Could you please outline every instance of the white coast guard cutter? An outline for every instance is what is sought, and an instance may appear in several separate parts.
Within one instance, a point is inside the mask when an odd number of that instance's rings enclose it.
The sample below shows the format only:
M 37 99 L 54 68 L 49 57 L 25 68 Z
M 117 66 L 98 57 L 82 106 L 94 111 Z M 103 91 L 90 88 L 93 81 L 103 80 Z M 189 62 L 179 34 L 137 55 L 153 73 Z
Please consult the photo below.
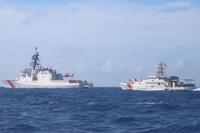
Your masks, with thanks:
M 45 68 L 40 65 L 39 53 L 37 50 L 37 48 L 35 48 L 35 52 L 31 60 L 30 67 L 23 70 L 21 72 L 16 79 L 17 80 L 7 80 L 3 81 L 6 88 L 78 88 L 93 87 L 93 83 L 86 81 L 70 79 L 75 75 L 67 73 L 65 74 L 57 73 L 56 70 L 51 69 L 53 68 Z
M 157 64 L 156 69 L 157 67 L 157 71 L 155 75 L 149 76 L 148 75 L 147 79 L 142 80 L 134 79 L 130 79 L 130 82 L 120 83 L 120 87 L 124 90 L 135 90 L 150 91 L 154 91 L 171 90 L 192 90 L 196 88 L 194 82 L 194 80 L 190 79 L 186 79 L 181 81 L 178 76 L 166 76 L 165 72 L 165 68 L 168 66 L 166 64 L 161 62 L 162 63 Z

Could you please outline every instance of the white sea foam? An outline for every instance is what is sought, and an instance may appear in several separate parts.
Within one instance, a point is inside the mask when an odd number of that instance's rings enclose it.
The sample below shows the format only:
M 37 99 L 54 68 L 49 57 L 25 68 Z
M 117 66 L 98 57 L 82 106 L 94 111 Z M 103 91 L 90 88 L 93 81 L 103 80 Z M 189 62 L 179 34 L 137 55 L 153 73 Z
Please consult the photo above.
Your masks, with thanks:
M 149 105 L 162 104 L 164 102 L 140 102 L 135 104 L 139 105 Z
M 200 88 L 197 88 L 192 91 L 200 91 Z
M 88 106 L 93 105 L 96 103 L 94 102 L 88 102 L 87 104 Z

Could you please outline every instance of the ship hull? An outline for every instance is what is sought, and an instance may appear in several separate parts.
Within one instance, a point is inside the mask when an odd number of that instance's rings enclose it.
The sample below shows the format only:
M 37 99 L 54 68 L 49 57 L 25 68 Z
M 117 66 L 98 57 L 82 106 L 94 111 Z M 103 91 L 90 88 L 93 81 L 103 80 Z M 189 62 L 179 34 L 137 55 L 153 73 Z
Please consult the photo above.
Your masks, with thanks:
M 56 88 L 54 89 L 59 88 L 88 88 L 90 87 L 86 87 L 82 84 L 78 83 L 71 83 L 63 81 L 42 82 L 35 81 L 25 82 L 21 82 L 9 80 L 5 80 L 7 81 L 4 81 L 4 87 L 9 88 L 53 88 L 51 89 Z
M 126 83 L 120 83 L 120 88 L 123 90 L 131 90 L 146 91 L 166 91 L 181 90 L 193 90 L 197 88 L 195 87 L 151 87 L 153 88 L 149 87 L 150 88 L 143 87 L 139 87 Z

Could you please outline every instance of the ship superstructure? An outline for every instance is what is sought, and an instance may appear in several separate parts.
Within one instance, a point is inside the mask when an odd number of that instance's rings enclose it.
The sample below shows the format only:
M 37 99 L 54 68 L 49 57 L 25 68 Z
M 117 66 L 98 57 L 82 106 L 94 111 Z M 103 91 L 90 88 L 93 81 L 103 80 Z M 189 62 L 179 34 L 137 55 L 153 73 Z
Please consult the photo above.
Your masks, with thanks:
M 195 85 L 194 80 L 190 79 L 180 80 L 178 76 L 167 76 L 165 71 L 167 66 L 165 63 L 162 62 L 156 65 L 156 70 L 157 68 L 156 74 L 149 76 L 145 79 L 144 80 L 132 79 L 129 82 L 125 83 L 120 83 L 120 87 L 125 90 L 137 90 L 150 91 L 154 91 L 159 90 L 157 91 L 164 90 L 192 90 L 196 88 Z
M 8 80 L 4 81 L 4 84 L 6 88 L 85 88 L 85 87 L 89 88 L 93 86 L 92 82 L 86 81 L 70 79 L 74 76 L 74 74 L 66 73 L 67 74 L 57 73 L 55 69 L 42 67 L 40 63 L 39 54 L 39 53 L 37 50 L 37 48 L 35 48 L 35 52 L 33 55 L 31 59 L 30 66 L 29 68 L 26 68 L 20 72 L 19 76 L 15 79 L 17 80 Z

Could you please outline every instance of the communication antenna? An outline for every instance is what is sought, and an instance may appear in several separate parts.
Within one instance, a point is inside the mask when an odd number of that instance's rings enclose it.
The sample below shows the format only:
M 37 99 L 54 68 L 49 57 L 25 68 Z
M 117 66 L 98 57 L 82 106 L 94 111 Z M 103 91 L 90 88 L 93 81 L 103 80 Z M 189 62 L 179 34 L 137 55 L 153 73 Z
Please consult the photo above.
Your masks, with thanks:
M 167 65 L 165 63 L 161 62 L 159 64 L 158 63 L 156 67 L 157 69 L 156 76 L 161 77 L 165 77 L 166 75 L 166 69 Z
M 31 68 L 32 66 L 34 70 L 38 67 L 38 69 L 40 65 L 39 61 L 40 62 L 39 56 L 39 52 L 37 51 L 37 47 L 35 47 L 35 52 L 32 57 L 30 64 Z

